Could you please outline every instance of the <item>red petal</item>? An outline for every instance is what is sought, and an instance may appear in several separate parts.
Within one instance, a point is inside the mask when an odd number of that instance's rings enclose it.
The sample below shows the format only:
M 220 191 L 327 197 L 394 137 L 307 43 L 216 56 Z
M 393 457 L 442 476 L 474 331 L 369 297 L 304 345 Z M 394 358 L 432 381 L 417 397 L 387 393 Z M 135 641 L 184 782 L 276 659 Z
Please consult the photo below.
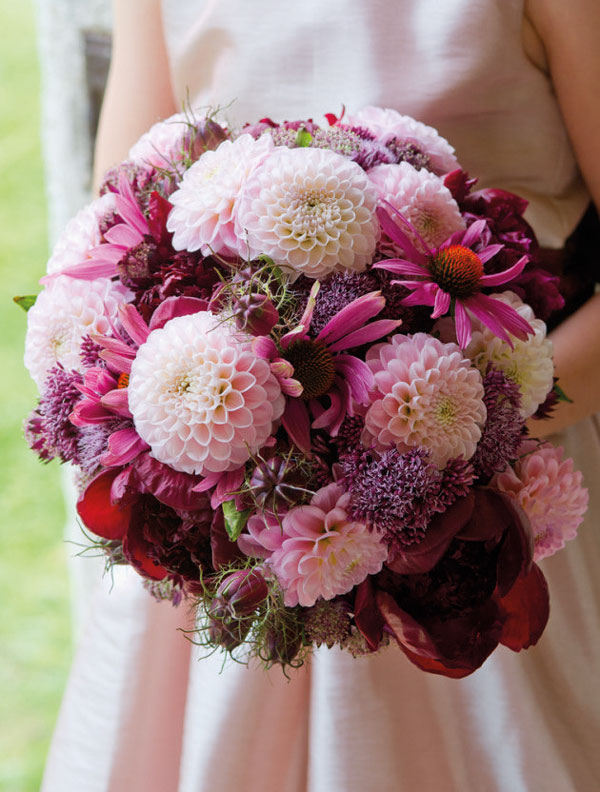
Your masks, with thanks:
M 145 577 L 155 580 L 162 580 L 168 574 L 167 570 L 152 559 L 147 555 L 144 542 L 138 536 L 137 532 L 131 531 L 125 537 L 123 543 L 123 551 L 125 556 L 138 573 Z
M 526 575 L 519 578 L 508 594 L 501 598 L 498 602 L 501 614 L 505 617 L 500 642 L 514 651 L 525 649 L 537 643 L 547 623 L 549 615 L 549 597 L 548 588 L 544 575 L 538 566 L 534 564 L 530 572 Z
M 364 637 L 370 649 L 374 652 L 379 647 L 383 634 L 384 620 L 376 601 L 371 579 L 369 577 L 357 587 L 354 608 L 354 619 L 358 629 Z
M 121 505 L 113 503 L 111 497 L 111 489 L 113 482 L 122 470 L 113 469 L 102 472 L 91 481 L 77 502 L 77 513 L 87 528 L 95 534 L 105 539 L 114 540 L 122 539 L 126 533 L 130 522 L 131 512 L 131 505 Z

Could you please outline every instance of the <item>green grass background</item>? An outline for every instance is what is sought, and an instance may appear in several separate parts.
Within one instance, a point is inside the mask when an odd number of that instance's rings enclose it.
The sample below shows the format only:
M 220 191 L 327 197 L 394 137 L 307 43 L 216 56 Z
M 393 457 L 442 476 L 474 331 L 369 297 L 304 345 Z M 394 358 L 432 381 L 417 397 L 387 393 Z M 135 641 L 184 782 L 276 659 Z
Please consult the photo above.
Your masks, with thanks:
M 35 403 L 36 390 L 23 366 L 22 353 L 26 316 L 12 301 L 13 295 L 37 292 L 47 256 L 46 209 L 40 146 L 39 81 L 33 1 L 2 2 L 0 6 L 0 29 L 3 33 L 0 49 L 0 492 L 0 788 L 4 792 L 37 792 L 71 657 L 71 644 L 65 547 L 62 538 L 64 516 L 58 464 L 42 465 L 22 439 L 22 421 Z

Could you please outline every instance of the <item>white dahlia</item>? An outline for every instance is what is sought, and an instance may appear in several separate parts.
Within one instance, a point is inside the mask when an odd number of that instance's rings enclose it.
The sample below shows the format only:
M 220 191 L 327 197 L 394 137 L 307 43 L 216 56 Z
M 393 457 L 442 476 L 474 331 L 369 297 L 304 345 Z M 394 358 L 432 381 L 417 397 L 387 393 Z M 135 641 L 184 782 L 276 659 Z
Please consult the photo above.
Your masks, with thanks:
M 546 324 L 536 317 L 530 306 L 526 304 L 513 292 L 507 291 L 489 296 L 510 306 L 531 325 L 535 333 L 524 340 L 520 340 L 511 335 L 513 347 L 496 336 L 490 329 L 474 318 L 472 320 L 473 333 L 471 341 L 464 351 L 471 360 L 484 374 L 490 361 L 495 368 L 501 369 L 507 377 L 517 384 L 522 396 L 521 411 L 524 418 L 530 417 L 545 400 L 553 385 L 553 344 L 546 336 Z
M 373 445 L 381 451 L 395 446 L 401 453 L 417 446 L 429 449 L 432 462 L 442 469 L 451 458 L 460 457 L 467 460 L 474 454 L 487 415 L 483 399 L 484 392 L 481 375 L 462 354 L 458 346 L 451 343 L 445 344 L 424 333 L 418 333 L 412 336 L 397 334 L 386 343 L 374 345 L 367 353 L 366 361 L 374 376 L 374 388 L 371 394 L 371 405 L 367 411 L 362 441 L 366 447 Z
M 238 240 L 235 233 L 233 212 L 236 201 L 249 173 L 268 153 L 274 145 L 270 135 L 261 136 L 258 140 L 247 134 L 243 134 L 234 141 L 226 140 L 214 150 L 206 151 L 186 172 L 178 189 L 168 199 L 174 205 L 167 221 L 167 229 L 173 233 L 173 245 L 176 250 L 200 251 L 205 256 L 212 252 L 227 255 L 245 255 L 244 239 Z
M 379 227 L 375 214 L 377 194 L 364 171 L 355 163 L 332 151 L 309 148 L 277 148 L 249 178 L 236 209 L 236 227 L 238 238 L 247 241 L 250 257 L 265 253 L 278 264 L 298 275 L 303 274 L 311 278 L 321 278 L 335 270 L 363 271 L 371 259 L 378 239 Z
M 150 445 L 153 457 L 179 471 L 201 475 L 237 469 L 264 444 L 273 431 L 273 424 L 283 413 L 284 397 L 267 361 L 256 357 L 252 351 L 252 339 L 223 324 L 209 312 L 202 311 L 195 314 L 174 318 L 162 328 L 153 331 L 139 349 L 132 366 L 128 389 L 129 404 L 138 434 Z
M 51 274 L 59 272 L 83 262 L 87 259 L 90 250 L 100 244 L 101 236 L 99 227 L 102 220 L 107 216 L 112 214 L 116 207 L 115 193 L 106 193 L 79 211 L 67 224 L 57 241 L 52 254 L 47 264 L 47 273 Z
M 90 334 L 108 334 L 118 317 L 118 308 L 131 296 L 129 291 L 122 285 L 103 278 L 90 281 L 72 278 L 65 275 L 54 278 L 37 298 L 35 303 L 28 312 L 27 319 L 28 324 L 25 342 L 25 365 L 41 391 L 48 369 L 60 362 L 67 371 L 73 369 L 82 371 L 80 352 L 82 338 Z
M 408 220 L 431 247 L 437 247 L 456 231 L 464 230 L 465 224 L 457 204 L 440 177 L 424 169 L 418 170 L 407 162 L 396 164 L 383 164 L 376 166 L 369 171 L 369 177 L 375 186 L 381 199 L 387 201 Z
M 371 106 L 367 106 L 358 112 L 345 117 L 344 122 L 351 125 L 364 127 L 374 134 L 382 143 L 387 144 L 391 142 L 400 147 L 406 144 L 411 144 L 420 152 L 429 158 L 432 170 L 439 174 L 443 174 L 458 168 L 459 164 L 455 156 L 453 147 L 432 127 L 419 122 L 412 118 L 401 114 L 395 110 Z

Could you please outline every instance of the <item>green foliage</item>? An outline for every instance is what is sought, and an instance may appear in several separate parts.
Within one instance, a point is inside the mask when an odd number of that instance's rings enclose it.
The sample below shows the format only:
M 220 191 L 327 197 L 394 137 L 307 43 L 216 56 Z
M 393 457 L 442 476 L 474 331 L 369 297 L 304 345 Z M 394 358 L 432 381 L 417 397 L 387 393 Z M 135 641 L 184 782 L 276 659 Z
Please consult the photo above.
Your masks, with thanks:
M 312 140 L 312 135 L 304 128 L 298 130 L 295 143 L 299 147 L 310 147 Z
M 38 295 L 24 295 L 22 296 L 17 296 L 13 297 L 13 301 L 18 305 L 26 312 L 35 304 Z
M 237 511 L 235 504 L 235 500 L 231 500 L 223 503 L 222 508 L 224 516 L 225 526 L 228 535 L 231 541 L 236 541 L 240 535 L 248 520 L 252 510 Z
M 559 401 L 570 403 L 573 403 L 573 400 L 569 398 L 556 381 L 554 384 L 554 390 L 556 394 Z

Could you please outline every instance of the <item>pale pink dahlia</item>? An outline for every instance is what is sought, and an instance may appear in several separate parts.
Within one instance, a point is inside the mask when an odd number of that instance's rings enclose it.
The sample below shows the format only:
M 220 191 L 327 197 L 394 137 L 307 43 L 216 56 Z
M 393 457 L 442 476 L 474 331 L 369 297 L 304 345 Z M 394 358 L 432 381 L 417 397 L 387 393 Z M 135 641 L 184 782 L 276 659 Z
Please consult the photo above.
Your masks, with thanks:
M 411 144 L 429 158 L 432 170 L 439 174 L 443 174 L 460 167 L 454 153 L 454 149 L 434 128 L 417 121 L 409 116 L 402 115 L 395 110 L 371 106 L 367 106 L 358 112 L 348 116 L 344 119 L 346 124 L 363 127 L 371 132 L 383 143 L 389 146 L 391 143 L 400 146 L 404 144 Z
M 47 270 L 48 274 L 58 273 L 70 267 L 75 267 L 88 259 L 91 250 L 101 243 L 101 236 L 99 227 L 103 218 L 115 211 L 116 207 L 116 199 L 114 193 L 106 193 L 79 211 L 67 224 L 57 241 L 52 254 L 47 264 Z
M 317 491 L 309 504 L 291 509 L 283 519 L 282 527 L 284 538 L 279 548 L 273 541 L 275 548 L 270 557 L 270 564 L 284 590 L 284 605 L 291 607 L 298 605 L 310 607 L 320 598 L 327 600 L 348 592 L 371 574 L 378 573 L 387 557 L 388 551 L 377 532 L 369 530 L 364 523 L 353 521 L 348 512 L 350 496 L 340 484 L 333 483 Z
M 429 449 L 431 461 L 442 469 L 451 458 L 460 457 L 467 460 L 474 454 L 486 416 L 486 409 L 483 400 L 484 392 L 481 375 L 462 354 L 455 344 L 444 344 L 423 332 L 410 336 L 397 334 L 386 343 L 374 345 L 367 353 L 366 361 L 374 375 L 375 387 L 371 394 L 371 405 L 366 414 L 363 442 L 366 447 L 372 445 L 380 451 L 395 447 L 402 453 L 416 447 Z
M 173 247 L 177 250 L 200 251 L 205 256 L 212 252 L 247 257 L 243 236 L 239 240 L 234 229 L 234 208 L 240 192 L 250 172 L 273 148 L 273 141 L 268 134 L 256 140 L 246 133 L 233 141 L 225 140 L 213 151 L 206 151 L 186 172 L 178 190 L 171 195 L 169 199 L 173 206 L 167 222 L 167 229 L 173 233 Z
M 530 520 L 534 536 L 534 560 L 538 561 L 553 554 L 564 546 L 566 541 L 575 537 L 588 505 L 588 490 L 582 486 L 582 474 L 578 471 L 573 471 L 573 459 L 562 460 L 563 449 L 547 443 L 540 446 L 535 451 L 526 454 L 515 463 L 514 469 L 509 467 L 502 473 L 496 475 L 492 482 L 497 488 L 515 498 Z
M 529 324 L 533 332 L 524 339 L 511 338 L 512 345 L 501 339 L 479 320 L 474 320 L 472 338 L 465 350 L 466 356 L 470 358 L 484 375 L 490 362 L 518 386 L 521 396 L 521 413 L 524 418 L 532 416 L 544 401 L 553 387 L 553 344 L 546 336 L 546 324 L 541 320 L 536 318 L 533 310 L 511 291 L 489 295 L 490 298 L 509 306 L 524 320 Z
M 132 366 L 128 389 L 129 405 L 138 434 L 148 443 L 155 458 L 179 471 L 204 475 L 235 470 L 264 445 L 283 411 L 284 398 L 268 362 L 254 356 L 251 337 L 237 332 L 207 311 L 172 318 L 163 328 L 154 330 L 140 347 Z
M 40 294 L 28 314 L 28 324 L 25 345 L 25 364 L 40 390 L 50 368 L 60 363 L 66 371 L 83 369 L 80 355 L 82 339 L 92 334 L 109 334 L 118 316 L 118 308 L 131 296 L 129 291 L 122 285 L 103 278 L 88 282 L 63 275 L 57 275 Z
M 348 270 L 363 271 L 372 257 L 379 234 L 379 226 L 375 214 L 377 194 L 364 171 L 355 163 L 332 151 L 309 148 L 276 148 L 248 180 L 236 209 L 236 231 L 239 238 L 247 242 L 249 256 L 267 254 L 279 265 L 298 275 L 303 274 L 311 278 L 321 278 L 333 271 Z
M 199 143 L 199 153 L 205 149 L 214 148 L 223 138 L 226 132 L 218 124 L 203 119 L 198 122 L 191 114 L 179 112 L 153 125 L 133 146 L 129 152 L 128 159 L 137 164 L 148 165 L 158 168 L 168 169 L 175 166 L 190 155 L 195 159 L 194 152 L 190 150 L 191 143 Z
M 438 246 L 454 233 L 466 227 L 457 203 L 440 177 L 424 169 L 418 170 L 405 161 L 398 164 L 381 164 L 369 170 L 369 177 L 376 188 L 380 198 L 390 204 L 407 219 L 429 245 L 434 247 Z

